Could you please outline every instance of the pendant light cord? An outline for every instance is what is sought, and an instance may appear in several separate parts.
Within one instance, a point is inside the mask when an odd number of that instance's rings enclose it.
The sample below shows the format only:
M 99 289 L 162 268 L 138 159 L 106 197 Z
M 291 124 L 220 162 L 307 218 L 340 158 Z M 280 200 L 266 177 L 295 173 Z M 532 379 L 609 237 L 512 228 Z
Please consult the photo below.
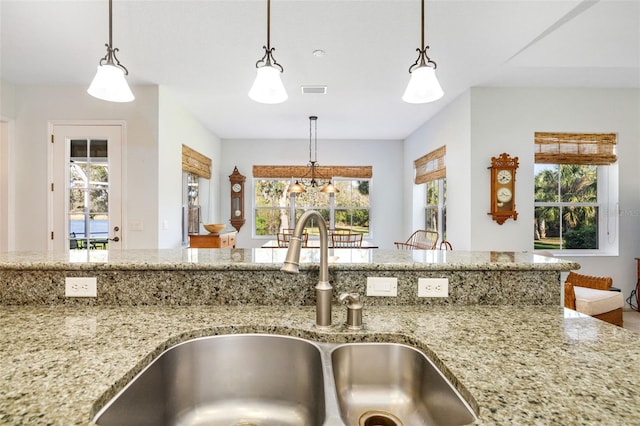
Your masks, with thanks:
M 112 0 L 109 0 L 109 47 L 111 48 L 113 47 L 112 38 Z

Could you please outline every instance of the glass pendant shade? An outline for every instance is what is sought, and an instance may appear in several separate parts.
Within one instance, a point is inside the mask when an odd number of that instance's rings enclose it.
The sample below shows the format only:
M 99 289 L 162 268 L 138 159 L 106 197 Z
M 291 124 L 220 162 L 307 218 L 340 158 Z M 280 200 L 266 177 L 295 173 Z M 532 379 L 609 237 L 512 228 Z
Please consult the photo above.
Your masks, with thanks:
M 120 68 L 113 65 L 106 64 L 97 66 L 97 72 L 90 86 L 87 91 L 91 96 L 107 101 L 116 102 L 132 102 L 135 98 L 126 81 L 124 71 Z
M 288 193 L 305 193 L 306 191 L 304 187 L 296 180 L 295 183 L 288 188 Z
M 324 193 L 338 193 L 340 192 L 338 188 L 337 188 L 333 185 L 332 181 L 329 181 L 320 191 Z
M 272 104 L 281 103 L 289 99 L 281 79 L 281 72 L 279 69 L 269 65 L 265 65 L 257 69 L 257 76 L 248 94 L 251 99 L 259 103 Z
M 414 104 L 431 102 L 440 99 L 443 95 L 443 91 L 436 76 L 434 68 L 429 66 L 421 66 L 411 71 L 411 77 L 403 96 L 402 95 L 402 100 L 408 103 L 414 103 Z

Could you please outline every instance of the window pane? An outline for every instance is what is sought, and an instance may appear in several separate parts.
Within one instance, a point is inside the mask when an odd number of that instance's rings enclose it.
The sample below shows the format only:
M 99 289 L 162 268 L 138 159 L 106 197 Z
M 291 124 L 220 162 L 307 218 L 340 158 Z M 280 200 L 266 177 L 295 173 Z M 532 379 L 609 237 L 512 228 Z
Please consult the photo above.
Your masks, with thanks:
M 563 229 L 563 239 L 565 243 L 565 249 L 598 249 L 598 208 L 594 206 L 588 206 L 584 207 L 565 207 L 562 209 Z
M 296 223 L 304 213 L 308 210 L 317 210 L 321 215 L 324 219 L 328 227 L 329 221 L 329 209 L 315 209 L 308 208 L 310 209 L 296 209 L 295 214 L 296 215 L 295 219 Z M 319 226 L 315 217 L 312 217 L 306 224 L 304 230 L 310 235 L 319 235 L 319 231 L 318 226 Z
M 534 212 L 534 248 L 537 249 L 552 250 L 561 248 L 560 217 L 560 207 L 535 207 Z
M 89 203 L 90 213 L 101 213 L 108 214 L 108 187 L 102 186 L 93 186 L 93 184 L 89 192 L 90 199 Z
M 426 230 L 439 232 L 438 231 L 438 225 L 437 221 L 438 217 L 438 210 L 437 206 L 435 207 L 427 207 L 426 210 Z
M 335 222 L 336 230 L 341 230 L 348 231 L 365 235 L 369 234 L 369 209 L 351 209 L 345 210 L 341 209 L 335 211 Z
M 559 200 L 558 193 L 558 186 L 559 174 L 558 165 L 540 164 L 535 164 L 534 169 L 534 180 L 535 184 L 534 193 L 534 201 L 539 202 L 556 202 Z
M 597 202 L 597 166 L 591 165 L 561 165 L 560 170 L 560 187 L 561 197 L 563 202 L 577 203 L 586 202 Z
M 71 189 L 69 192 L 69 213 L 84 213 L 85 205 L 85 198 L 86 190 L 82 189 Z
M 87 157 L 88 148 L 87 150 L 88 140 L 70 140 L 70 158 L 83 158 Z
M 439 188 L 438 181 L 437 180 L 433 181 L 426 182 L 427 190 L 427 206 L 437 206 L 439 198 Z
M 107 143 L 109 142 L 106 140 L 90 140 L 90 156 L 93 158 L 107 158 L 108 156 Z
M 269 206 L 278 207 L 284 207 L 288 206 L 289 200 L 287 190 L 289 186 L 289 182 L 280 180 L 257 180 L 255 183 L 255 203 L 256 207 L 265 207 Z
M 283 209 L 255 209 L 255 217 L 256 235 L 260 236 L 263 235 L 276 235 L 276 234 L 280 228 L 281 222 L 281 218 L 287 218 L 287 211 Z M 285 221 L 282 221 L 283 228 L 288 228 L 288 223 Z

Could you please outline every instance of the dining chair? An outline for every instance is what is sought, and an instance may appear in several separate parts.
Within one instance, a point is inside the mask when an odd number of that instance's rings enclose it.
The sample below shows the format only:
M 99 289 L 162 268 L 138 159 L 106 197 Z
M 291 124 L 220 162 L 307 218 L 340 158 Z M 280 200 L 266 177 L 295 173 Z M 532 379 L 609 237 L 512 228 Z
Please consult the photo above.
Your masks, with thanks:
M 331 235 L 332 243 L 333 248 L 357 248 L 362 247 L 363 234 L 357 233 L 334 233 Z
M 397 249 L 402 250 L 422 249 L 431 250 L 435 250 L 437 246 L 439 235 L 437 231 L 417 230 L 404 242 L 394 242 Z
M 294 230 L 292 229 L 283 229 L 282 232 L 278 232 L 276 236 L 277 238 L 278 247 L 288 247 L 292 236 L 293 236 Z M 307 247 L 307 245 L 309 234 L 304 231 L 301 237 L 302 247 Z

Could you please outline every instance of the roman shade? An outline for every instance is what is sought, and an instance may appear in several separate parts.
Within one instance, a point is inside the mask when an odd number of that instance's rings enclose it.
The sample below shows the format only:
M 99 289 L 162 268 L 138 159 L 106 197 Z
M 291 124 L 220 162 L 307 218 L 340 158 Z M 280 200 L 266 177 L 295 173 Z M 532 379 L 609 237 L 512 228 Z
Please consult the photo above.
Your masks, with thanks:
M 415 184 L 420 184 L 435 180 L 446 178 L 446 168 L 445 164 L 446 146 L 443 146 L 417 159 L 414 161 L 415 173 Z
M 182 147 L 182 170 L 186 172 L 192 173 L 203 178 L 210 179 L 211 175 L 211 159 L 183 144 Z
M 535 132 L 535 163 L 540 164 L 570 164 L 593 165 L 609 165 L 615 162 L 617 159 L 615 152 L 615 148 L 617 136 L 613 133 L 596 134 L 574 133 L 555 133 Z
M 294 166 L 260 165 L 253 165 L 253 178 L 272 178 L 281 179 L 302 178 L 309 174 L 310 170 L 310 166 Z M 372 177 L 372 166 L 319 166 L 315 169 L 322 177 L 331 178 L 337 177 L 359 179 L 368 179 Z

